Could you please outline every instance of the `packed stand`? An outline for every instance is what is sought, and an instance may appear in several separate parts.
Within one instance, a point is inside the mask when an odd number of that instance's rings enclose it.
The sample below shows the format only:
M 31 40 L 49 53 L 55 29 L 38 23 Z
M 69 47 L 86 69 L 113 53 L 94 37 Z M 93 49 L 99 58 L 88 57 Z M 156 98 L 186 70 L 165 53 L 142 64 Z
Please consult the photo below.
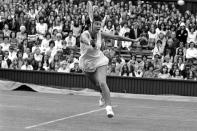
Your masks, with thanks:
M 132 4 L 132 1 L 115 3 L 112 0 L 110 3 L 102 1 L 100 2 L 94 0 L 94 14 L 101 15 L 103 19 L 102 31 L 135 39 L 139 42 L 134 43 L 130 42 L 123 42 L 111 40 L 103 40 L 103 44 L 102 49 L 105 55 L 109 58 L 108 75 L 118 76 L 154 78 L 169 79 L 183 79 L 196 80 L 197 76 L 197 51 L 196 47 L 197 41 L 196 37 L 197 37 L 196 25 L 197 15 L 187 11 L 183 14 L 180 13 L 175 4 L 161 3 L 152 3 L 140 1 Z M 36 70 L 47 71 L 64 72 L 68 73 L 73 72 L 78 73 L 82 73 L 82 71 L 79 67 L 78 56 L 79 58 L 80 35 L 87 27 L 88 15 L 86 11 L 86 2 L 77 3 L 72 1 L 38 0 L 21 1 L 15 3 L 1 3 L 0 11 L 0 56 L 1 68 L 19 69 L 26 70 Z M 149 50 L 153 53 L 150 60 L 146 54 L 139 57 L 131 51 L 139 49 L 144 50 Z M 121 53 L 123 50 L 130 53 L 129 59 L 122 57 Z

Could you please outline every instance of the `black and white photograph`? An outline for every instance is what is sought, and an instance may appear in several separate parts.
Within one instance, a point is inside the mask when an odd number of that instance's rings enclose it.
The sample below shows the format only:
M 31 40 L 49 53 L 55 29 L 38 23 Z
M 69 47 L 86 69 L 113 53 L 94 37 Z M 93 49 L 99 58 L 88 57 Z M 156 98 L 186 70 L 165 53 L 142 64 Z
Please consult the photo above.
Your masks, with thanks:
M 197 0 L 0 0 L 0 131 L 197 131 L 197 126 L 197 11 Z

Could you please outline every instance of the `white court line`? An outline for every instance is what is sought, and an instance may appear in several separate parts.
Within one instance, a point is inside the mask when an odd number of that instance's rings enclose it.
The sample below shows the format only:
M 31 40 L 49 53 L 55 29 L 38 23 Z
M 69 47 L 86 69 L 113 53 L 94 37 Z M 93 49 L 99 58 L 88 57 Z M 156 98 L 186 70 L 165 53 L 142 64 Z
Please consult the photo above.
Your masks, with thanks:
M 58 119 L 46 122 L 45 122 L 38 124 L 26 127 L 25 128 L 25 129 L 29 129 L 41 126 L 53 123 L 60 121 L 65 120 L 72 118 L 75 118 L 76 117 L 85 115 L 97 112 L 104 110 L 105 110 L 105 108 L 101 108 L 101 109 L 94 110 L 82 113 L 70 116 Z M 111 107 L 117 107 L 117 105 L 113 106 Z

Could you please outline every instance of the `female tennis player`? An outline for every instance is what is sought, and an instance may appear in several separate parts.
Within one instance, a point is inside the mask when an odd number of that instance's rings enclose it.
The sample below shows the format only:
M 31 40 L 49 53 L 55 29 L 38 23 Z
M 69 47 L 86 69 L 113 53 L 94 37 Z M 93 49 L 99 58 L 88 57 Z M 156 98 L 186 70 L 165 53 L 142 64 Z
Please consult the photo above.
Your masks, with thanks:
M 110 97 L 110 91 L 106 82 L 107 68 L 108 62 L 109 62 L 108 58 L 104 55 L 100 49 L 102 41 L 102 39 L 112 39 L 122 41 L 137 41 L 132 39 L 116 35 L 106 34 L 108 33 L 103 32 L 100 30 L 102 22 L 102 20 L 100 16 L 94 16 L 94 18 L 91 26 L 89 26 L 89 29 L 85 31 L 81 34 L 80 41 L 80 51 L 81 55 L 79 59 L 79 64 L 80 68 L 84 71 L 86 75 L 91 81 L 98 89 L 101 89 L 101 97 L 99 101 L 99 105 L 102 106 L 106 105 L 106 109 L 107 115 L 110 118 L 114 116 L 114 113 L 112 109 Z

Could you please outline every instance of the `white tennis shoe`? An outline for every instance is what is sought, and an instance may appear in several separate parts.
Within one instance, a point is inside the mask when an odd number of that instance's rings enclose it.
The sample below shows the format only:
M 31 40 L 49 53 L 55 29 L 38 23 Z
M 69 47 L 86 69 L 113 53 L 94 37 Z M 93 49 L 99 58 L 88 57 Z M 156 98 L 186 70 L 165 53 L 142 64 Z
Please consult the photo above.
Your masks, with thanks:
M 112 106 L 108 106 L 110 105 L 106 106 L 107 117 L 110 118 L 112 118 L 114 115 L 114 113 L 112 109 Z

